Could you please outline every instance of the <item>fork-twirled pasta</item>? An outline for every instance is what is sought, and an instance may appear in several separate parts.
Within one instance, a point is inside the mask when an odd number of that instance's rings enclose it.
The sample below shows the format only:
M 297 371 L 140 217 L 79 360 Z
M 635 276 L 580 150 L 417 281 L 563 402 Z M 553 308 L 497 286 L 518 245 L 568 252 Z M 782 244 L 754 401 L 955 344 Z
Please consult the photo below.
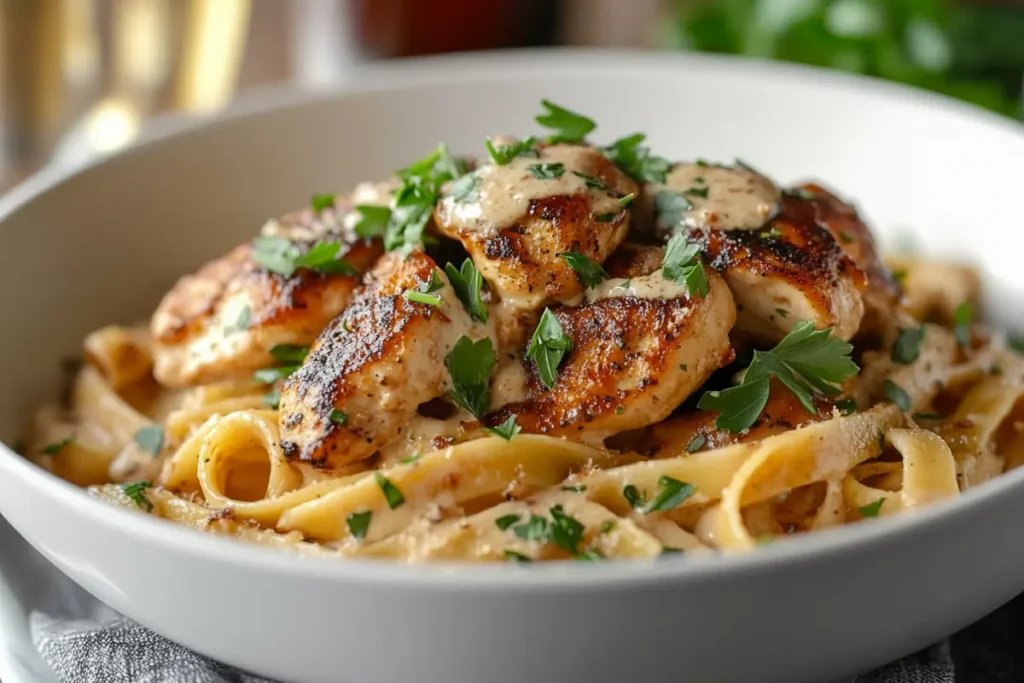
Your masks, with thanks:
M 444 146 L 383 182 L 361 184 L 348 194 L 314 196 L 311 208 L 266 223 L 258 236 L 176 282 L 145 326 L 105 326 L 84 340 L 84 360 L 65 403 L 42 408 L 33 424 L 28 455 L 53 472 L 118 505 L 212 532 L 310 554 L 384 557 L 409 562 L 440 560 L 594 560 L 744 548 L 792 535 L 910 510 L 957 494 L 1024 462 L 1024 361 L 972 317 L 980 286 L 969 268 L 914 261 L 883 264 L 869 231 L 851 206 L 816 184 L 785 189 L 745 163 L 671 162 L 650 152 L 639 133 L 598 148 L 587 141 L 595 122 L 546 101 L 538 123 L 552 131 L 548 138 L 490 138 L 480 160 L 454 158 Z

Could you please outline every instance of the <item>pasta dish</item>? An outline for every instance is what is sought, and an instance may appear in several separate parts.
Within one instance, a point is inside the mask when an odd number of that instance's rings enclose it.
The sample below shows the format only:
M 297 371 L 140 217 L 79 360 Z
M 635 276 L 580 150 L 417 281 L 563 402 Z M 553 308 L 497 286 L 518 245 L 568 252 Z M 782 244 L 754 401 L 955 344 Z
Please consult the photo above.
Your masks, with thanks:
M 543 137 L 483 139 L 478 158 L 455 157 L 445 145 L 381 182 L 362 182 L 349 193 L 314 195 L 310 207 L 267 221 L 253 238 L 178 280 L 144 324 L 104 326 L 88 336 L 64 400 L 37 411 L 25 455 L 110 503 L 213 533 L 307 554 L 383 557 L 405 562 L 599 560 L 753 547 L 789 536 L 901 513 L 956 495 L 1024 462 L 1024 364 L 1006 340 L 974 320 L 980 280 L 968 267 L 906 259 L 882 262 L 871 233 L 853 206 L 817 184 L 783 188 L 749 164 L 667 160 L 654 154 L 640 132 L 599 147 L 590 138 L 596 122 L 545 100 L 538 118 Z

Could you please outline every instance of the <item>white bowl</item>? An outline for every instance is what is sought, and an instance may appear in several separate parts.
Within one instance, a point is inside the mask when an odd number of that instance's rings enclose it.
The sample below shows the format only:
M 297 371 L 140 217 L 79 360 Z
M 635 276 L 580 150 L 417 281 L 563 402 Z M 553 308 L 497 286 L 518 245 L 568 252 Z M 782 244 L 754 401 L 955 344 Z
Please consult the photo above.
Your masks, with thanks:
M 965 105 L 883 83 L 802 68 L 684 55 L 543 52 L 444 58 L 377 68 L 349 93 L 271 95 L 222 119 L 153 141 L 77 173 L 45 172 L 0 201 L 0 316 L 7 332 L 0 337 L 0 434 L 13 441 L 33 406 L 55 394 L 60 356 L 76 353 L 83 334 L 103 323 L 145 317 L 174 278 L 255 233 L 264 218 L 305 204 L 312 192 L 339 190 L 398 168 L 445 140 L 457 151 L 481 153 L 483 137 L 494 132 L 531 133 L 540 98 L 546 97 L 595 117 L 601 140 L 642 129 L 662 156 L 750 161 L 785 182 L 813 175 L 855 198 L 883 236 L 909 230 L 927 250 L 984 263 L 992 313 L 1011 323 L 1024 285 L 1021 251 L 1024 127 Z M 156 631 L 219 660 L 274 678 L 303 682 L 537 683 L 585 680 L 818 681 L 867 669 L 927 645 L 974 621 L 1024 589 L 1024 470 L 926 510 L 782 542 L 743 556 L 665 559 L 654 563 L 567 563 L 549 566 L 424 567 L 303 559 L 212 537 L 107 506 L 0 448 L 0 512 L 51 561 L 94 595 Z

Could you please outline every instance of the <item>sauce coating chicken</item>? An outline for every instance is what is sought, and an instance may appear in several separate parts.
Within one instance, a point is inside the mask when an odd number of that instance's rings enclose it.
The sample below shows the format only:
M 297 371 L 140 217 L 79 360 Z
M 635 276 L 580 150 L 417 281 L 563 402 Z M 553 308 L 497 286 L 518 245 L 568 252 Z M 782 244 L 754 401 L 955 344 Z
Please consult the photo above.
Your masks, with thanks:
M 505 165 L 486 164 L 474 171 L 475 183 L 470 193 L 448 193 L 439 203 L 434 214 L 440 232 L 462 242 L 476 266 L 504 302 L 526 310 L 533 310 L 552 302 L 568 302 L 579 297 L 583 290 L 574 271 L 560 255 L 569 252 L 577 252 L 602 264 L 624 239 L 629 227 L 628 200 L 619 200 L 639 191 L 636 184 L 596 149 L 588 146 L 561 144 L 535 147 L 536 156 L 517 156 Z
M 661 248 L 629 248 L 628 254 L 615 259 L 611 275 L 620 275 L 587 292 L 586 302 L 576 307 L 560 306 L 551 309 L 573 346 L 559 367 L 556 384 L 550 389 L 544 388 L 533 362 L 524 357 L 522 362 L 528 373 L 528 391 L 525 400 L 508 404 L 484 418 L 485 425 L 496 426 L 513 415 L 524 432 L 562 435 L 598 445 L 611 434 L 652 424 L 665 418 L 718 368 L 733 357 L 728 337 L 736 316 L 732 297 L 722 277 L 710 271 L 708 296 L 688 296 L 684 287 L 666 279 L 661 270 Z
M 316 214 L 308 210 L 286 216 L 265 226 L 265 238 L 291 241 L 296 254 L 305 254 L 320 244 L 339 244 L 335 258 L 343 259 L 353 274 L 329 273 L 301 267 L 289 275 L 271 271 L 257 262 L 255 242 L 239 245 L 222 257 L 202 266 L 195 274 L 183 276 L 161 301 L 152 318 L 150 328 L 154 341 L 154 376 L 165 386 L 181 387 L 240 377 L 273 363 L 268 349 L 280 344 L 308 345 L 331 319 L 344 310 L 359 282 L 359 274 L 369 268 L 382 252 L 379 240 L 360 239 L 345 231 L 331 232 L 327 229 L 337 224 L 331 211 Z
M 456 341 L 464 334 L 476 339 L 489 336 L 491 328 L 472 323 L 447 279 L 429 256 L 415 250 L 406 257 L 394 252 L 383 257 L 369 276 L 369 283 L 358 292 L 349 307 L 325 329 L 314 344 L 303 365 L 284 384 L 280 403 L 281 445 L 288 457 L 333 467 L 369 458 L 391 441 L 404 439 L 404 431 L 414 422 L 420 405 L 445 394 L 452 384 L 444 360 Z M 414 302 L 404 296 L 406 292 L 426 289 L 435 282 L 441 286 L 431 292 L 444 302 L 438 306 Z

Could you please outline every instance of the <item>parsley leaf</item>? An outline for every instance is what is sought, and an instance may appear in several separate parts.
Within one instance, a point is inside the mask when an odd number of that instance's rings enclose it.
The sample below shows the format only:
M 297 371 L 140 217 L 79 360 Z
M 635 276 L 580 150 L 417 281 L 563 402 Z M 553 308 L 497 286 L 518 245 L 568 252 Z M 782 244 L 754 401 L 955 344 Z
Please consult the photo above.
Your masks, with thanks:
M 273 390 L 263 395 L 261 400 L 263 405 L 272 409 L 278 409 L 280 404 L 281 395 L 279 390 Z
M 660 190 L 654 196 L 655 216 L 665 227 L 675 227 L 681 224 L 685 213 L 693 208 L 692 203 L 681 194 L 670 190 Z
M 490 398 L 489 380 L 497 361 L 491 340 L 487 337 L 474 343 L 468 336 L 461 336 L 444 361 L 452 379 L 453 387 L 447 394 L 454 402 L 478 419 L 486 412 Z
M 969 301 L 965 301 L 956 308 L 954 314 L 954 334 L 959 345 L 965 347 L 969 346 L 971 342 L 971 331 L 970 327 L 974 320 L 975 316 L 975 312 L 973 304 Z
M 636 196 L 635 193 L 630 193 L 619 198 L 618 201 L 621 207 L 625 208 L 631 205 Z
M 881 508 L 885 501 L 885 498 L 880 498 L 873 503 L 862 506 L 858 508 L 859 511 L 864 518 L 877 517 Z
M 564 357 L 572 348 L 572 340 L 564 333 L 558 320 L 550 309 L 546 308 L 530 341 L 527 351 L 527 357 L 535 362 L 540 379 L 545 388 L 550 389 L 555 385 L 557 378 L 557 369 Z
M 578 546 L 582 539 L 585 527 L 576 519 L 565 513 L 561 505 L 556 505 L 549 510 L 552 518 L 548 531 L 550 541 L 573 555 L 578 554 Z
M 570 143 L 577 143 L 582 142 L 586 135 L 596 128 L 596 124 L 593 120 L 574 112 L 554 104 L 545 98 L 540 102 L 547 112 L 534 118 L 541 126 L 558 131 L 547 139 L 549 143 L 565 142 Z
M 161 425 L 153 425 L 141 428 L 134 433 L 134 441 L 139 447 L 155 456 L 159 455 L 162 449 L 164 442 L 164 431 Z
M 566 262 L 571 267 L 575 270 L 581 283 L 585 288 L 589 288 L 597 286 L 609 276 L 601 265 L 595 262 L 585 255 L 581 253 L 573 251 L 559 254 Z
M 355 275 L 359 272 L 342 258 L 336 258 L 343 245 L 339 243 L 318 242 L 309 251 L 296 257 L 294 261 L 295 268 L 305 267 L 319 272 L 342 275 Z
M 573 560 L 582 561 L 601 561 L 605 559 L 599 550 L 591 548 L 583 551 L 574 556 Z
M 527 169 L 533 176 L 539 179 L 552 179 L 557 178 L 563 175 L 565 170 L 564 164 L 560 163 L 541 163 L 528 166 Z
M 683 192 L 684 195 L 690 196 L 694 196 L 704 198 L 708 198 L 710 187 L 704 187 L 700 188 L 696 187 L 691 187 Z
M 453 183 L 448 194 L 451 199 L 456 202 L 466 202 L 470 201 L 474 198 L 474 194 L 479 178 L 474 174 L 470 173 L 461 177 Z
M 444 288 L 445 282 L 441 279 L 440 272 L 436 269 L 432 269 L 430 280 L 420 283 L 415 290 L 406 290 L 403 294 L 403 298 L 414 302 L 436 307 L 440 307 L 443 303 L 443 297 L 432 293 Z
M 272 384 L 279 380 L 285 379 L 298 370 L 299 365 L 284 365 L 286 366 L 266 368 L 256 371 L 253 376 L 254 381 L 264 384 Z
M 133 501 L 138 507 L 143 509 L 147 512 L 151 512 L 154 506 L 145 494 L 145 490 L 153 486 L 149 481 L 137 481 L 135 482 L 127 482 L 120 485 L 121 488 L 125 495 Z
M 335 194 L 314 194 L 311 199 L 311 208 L 315 213 L 319 213 L 327 209 L 334 207 L 335 201 Z
M 694 453 L 703 448 L 706 443 L 706 436 L 703 434 L 698 434 L 688 443 L 685 449 L 687 453 Z
M 575 171 L 571 172 L 576 176 L 584 180 L 586 187 L 592 189 L 607 190 L 611 189 L 606 183 L 595 177 Z
M 355 275 L 358 271 L 337 255 L 342 246 L 340 243 L 316 242 L 306 253 L 302 253 L 298 246 L 287 238 L 279 236 L 261 236 L 254 239 L 252 257 L 255 262 L 271 272 L 290 277 L 297 269 L 302 267 L 328 274 Z
M 518 156 L 531 157 L 538 157 L 539 153 L 535 146 L 537 142 L 536 138 L 531 136 L 525 139 L 509 144 L 497 144 L 496 146 L 490 138 L 485 140 L 485 146 L 493 162 L 499 166 L 508 164 L 511 160 Z
M 520 515 L 516 514 L 510 514 L 497 518 L 495 521 L 496 525 L 500 530 L 504 531 L 520 520 Z
M 856 412 L 856 401 L 853 399 L 845 399 L 838 401 L 834 404 L 836 409 L 838 409 L 843 416 L 849 416 Z
M 737 433 L 753 425 L 767 402 L 770 390 L 769 378 L 774 376 L 791 392 L 795 395 L 809 413 L 817 414 L 812 398 L 815 394 L 835 395 L 840 392 L 836 385 L 857 373 L 859 369 L 850 357 L 852 346 L 840 339 L 831 337 L 831 328 L 817 331 L 809 321 L 800 321 L 776 347 L 769 351 L 756 351 L 740 385 L 725 390 L 705 393 L 698 403 L 698 408 L 721 412 L 715 423 L 718 428 Z
M 390 250 L 400 250 L 406 253 L 427 241 L 423 234 L 440 194 L 440 189 L 446 182 L 460 178 L 465 171 L 465 165 L 451 157 L 447 147 L 442 142 L 433 153 L 396 172 L 402 181 L 393 198 L 390 217 L 384 235 L 385 249 Z
M 504 556 L 509 562 L 524 563 L 532 562 L 532 559 L 526 555 L 510 549 L 504 549 Z
M 488 311 L 481 297 L 483 279 L 481 274 L 475 267 L 471 259 L 467 258 L 462 264 L 461 269 L 457 269 L 451 262 L 445 265 L 445 272 L 457 296 L 473 320 L 483 323 L 488 321 Z
M 897 384 L 891 380 L 887 379 L 884 382 L 884 389 L 888 398 L 904 412 L 910 411 L 911 402 L 909 395 Z
M 329 421 L 340 426 L 345 426 L 348 422 L 348 415 L 340 410 L 332 409 L 328 416 Z
M 546 539 L 547 533 L 547 521 L 545 518 L 532 514 L 528 521 L 512 527 L 514 534 L 520 539 L 529 541 L 534 540 L 538 541 Z
M 669 241 L 666 247 L 662 267 L 662 273 L 665 279 L 672 280 L 682 285 L 686 288 L 688 296 L 699 294 L 702 298 L 709 294 L 709 285 L 703 263 L 700 259 L 700 247 L 696 244 L 688 241 L 684 235 L 677 233 Z
M 654 499 L 644 509 L 644 513 L 666 511 L 674 509 L 693 494 L 696 488 L 694 485 L 675 479 L 663 474 L 659 479 L 659 489 Z
M 403 494 L 388 478 L 379 472 L 374 472 L 374 479 L 384 496 L 390 509 L 394 510 L 403 504 L 405 501 Z
M 57 442 L 49 444 L 43 448 L 41 452 L 46 455 L 55 456 L 61 452 L 65 447 L 74 441 L 74 437 L 68 437 Z
M 516 422 L 517 416 L 513 414 L 505 421 L 501 424 L 492 428 L 490 427 L 486 428 L 487 431 L 509 442 L 522 431 Z
M 269 353 L 276 360 L 282 363 L 298 365 L 304 362 L 309 352 L 309 347 L 301 345 L 291 344 L 279 344 L 270 348 Z
M 923 325 L 919 327 L 901 330 L 897 338 L 891 351 L 891 358 L 893 362 L 901 364 L 910 364 L 916 362 L 920 355 L 920 347 L 925 335 L 925 329 Z
M 346 518 L 346 523 L 350 533 L 357 541 L 362 541 L 366 536 L 372 517 L 372 511 L 368 510 L 367 511 L 350 513 Z
M 385 232 L 391 217 L 391 210 L 388 206 L 370 205 L 357 205 L 353 208 L 359 215 L 358 220 L 354 223 L 353 230 L 359 237 L 370 238 L 382 236 Z
M 632 509 L 640 509 L 646 506 L 646 496 L 642 493 L 632 484 L 626 484 L 623 489 L 623 496 Z
M 232 325 L 225 327 L 225 334 L 232 334 L 244 331 L 249 328 L 251 321 L 251 308 L 249 305 L 245 305 L 240 309 L 239 314 L 236 320 Z
M 615 141 L 603 150 L 604 155 L 619 166 L 621 170 L 638 182 L 655 183 L 664 183 L 671 164 L 667 159 L 649 154 L 650 150 L 641 144 L 647 137 L 641 133 L 636 133 Z

